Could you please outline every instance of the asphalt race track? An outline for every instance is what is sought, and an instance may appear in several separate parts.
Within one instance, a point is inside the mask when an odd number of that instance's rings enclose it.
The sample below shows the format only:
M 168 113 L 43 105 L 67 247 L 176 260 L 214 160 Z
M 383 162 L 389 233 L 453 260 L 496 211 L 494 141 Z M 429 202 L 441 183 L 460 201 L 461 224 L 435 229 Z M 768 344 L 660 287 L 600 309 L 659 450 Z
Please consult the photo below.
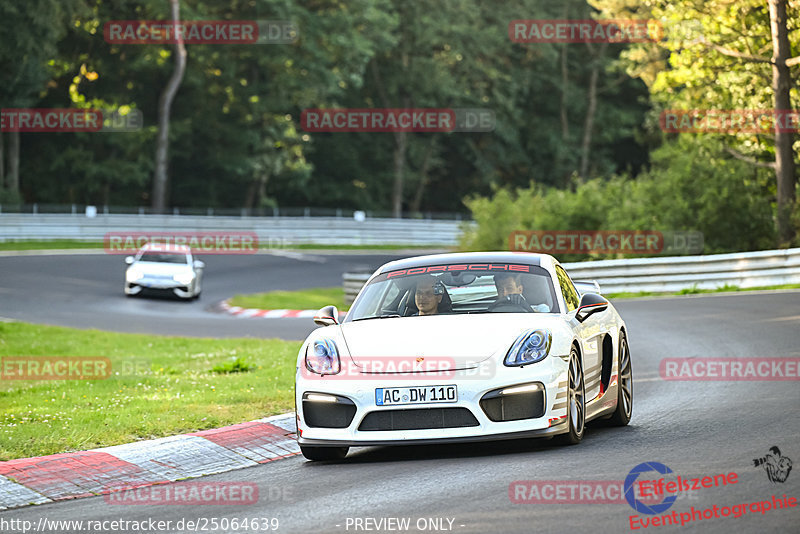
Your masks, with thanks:
M 0 316 L 28 322 L 125 332 L 204 337 L 276 337 L 294 340 L 302 340 L 316 327 L 309 318 L 244 319 L 223 314 L 214 308 L 222 301 L 234 295 L 282 289 L 291 290 L 313 287 L 328 287 L 341 286 L 343 273 L 355 269 L 374 268 L 400 256 L 380 255 L 320 255 L 293 253 L 245 255 L 206 255 L 201 258 L 206 264 L 202 296 L 197 301 L 184 301 L 168 298 L 125 297 L 123 293 L 125 266 L 123 256 L 100 253 L 85 255 L 45 255 L 0 257 Z
M 616 304 L 628 325 L 634 372 L 634 407 L 632 424 L 620 429 L 591 424 L 581 445 L 560 448 L 545 440 L 522 440 L 481 444 L 352 449 L 346 460 L 338 464 L 310 463 L 298 457 L 205 478 L 211 481 L 257 482 L 260 502 L 247 506 L 128 506 L 109 504 L 101 496 L 1 512 L 0 519 L 47 520 L 171 520 L 207 518 L 279 518 L 279 532 L 298 533 L 337 532 L 400 532 L 364 519 L 410 518 L 409 532 L 421 532 L 418 526 L 428 519 L 444 518 L 442 531 L 478 533 L 587 532 L 631 532 L 629 516 L 637 514 L 627 503 L 597 504 L 514 504 L 509 497 L 509 486 L 517 480 L 624 480 L 633 467 L 644 462 L 661 462 L 685 479 L 736 472 L 738 483 L 683 493 L 666 513 L 727 507 L 784 496 L 800 498 L 800 473 L 796 466 L 784 482 L 770 482 L 763 467 L 753 466 L 773 445 L 796 464 L 800 459 L 800 389 L 797 381 L 665 381 L 659 377 L 659 362 L 666 357 L 800 357 L 800 291 L 789 291 L 621 301 Z M 118 259 L 92 258 L 0 258 L 0 314 L 25 320 L 128 330 L 191 334 L 192 321 L 198 321 L 214 335 L 262 335 L 270 328 L 266 321 L 211 317 L 202 309 L 238 283 L 236 291 L 262 280 L 253 290 L 335 284 L 347 262 L 364 262 L 364 258 L 327 258 L 328 263 L 294 262 L 286 258 L 259 257 L 239 258 L 219 270 L 226 280 L 215 287 L 210 277 L 200 305 L 173 303 L 189 312 L 163 325 L 147 316 L 167 317 L 162 305 L 120 298 L 121 270 L 106 274 Z M 645 532 L 798 532 L 799 507 L 700 520 L 683 526 L 650 526 Z M 69 304 L 83 303 L 69 320 Z M 93 270 L 75 274 L 79 264 Z M 218 267 L 210 260 L 209 271 Z

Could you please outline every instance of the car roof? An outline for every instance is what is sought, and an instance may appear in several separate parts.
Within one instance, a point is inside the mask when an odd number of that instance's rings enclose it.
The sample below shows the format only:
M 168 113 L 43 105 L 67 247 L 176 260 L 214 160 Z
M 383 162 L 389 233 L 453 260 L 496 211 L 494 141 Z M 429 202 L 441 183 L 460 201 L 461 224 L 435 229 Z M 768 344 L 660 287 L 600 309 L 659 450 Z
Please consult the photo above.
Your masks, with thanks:
M 187 254 L 191 252 L 191 248 L 189 246 L 185 245 L 163 244 L 159 243 L 147 243 L 139 250 L 143 251 L 150 251 L 170 253 L 174 253 Z
M 380 268 L 379 273 L 383 273 L 396 270 L 439 264 L 451 264 L 485 262 L 490 263 L 509 263 L 547 267 L 557 263 L 551 255 L 522 252 L 511 252 L 497 251 L 495 252 L 472 252 L 439 254 L 419 256 L 397 260 L 387 263 Z

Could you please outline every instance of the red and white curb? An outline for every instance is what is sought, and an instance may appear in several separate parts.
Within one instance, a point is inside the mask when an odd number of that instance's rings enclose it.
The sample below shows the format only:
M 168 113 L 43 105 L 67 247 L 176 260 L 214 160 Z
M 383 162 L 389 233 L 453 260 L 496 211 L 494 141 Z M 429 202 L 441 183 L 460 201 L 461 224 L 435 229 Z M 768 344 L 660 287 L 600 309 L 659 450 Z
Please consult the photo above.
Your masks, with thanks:
M 299 447 L 295 439 L 295 413 L 289 413 L 225 427 L 158 439 L 78 452 L 0 462 L 0 510 L 35 504 L 106 494 L 130 484 L 139 487 L 220 473 L 270 462 L 299 454 Z
M 231 306 L 227 301 L 223 301 L 220 306 L 223 311 L 228 314 L 243 318 L 313 318 L 319 310 L 302 310 L 280 309 L 269 310 L 263 309 L 244 308 L 236 306 Z M 339 312 L 340 319 L 346 316 L 346 312 Z

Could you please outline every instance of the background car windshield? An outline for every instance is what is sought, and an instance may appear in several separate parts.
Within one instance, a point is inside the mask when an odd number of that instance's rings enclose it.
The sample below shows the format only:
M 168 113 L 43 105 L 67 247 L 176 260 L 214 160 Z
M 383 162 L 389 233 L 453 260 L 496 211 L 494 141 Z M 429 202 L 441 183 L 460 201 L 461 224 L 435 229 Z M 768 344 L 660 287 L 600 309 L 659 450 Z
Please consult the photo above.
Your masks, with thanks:
M 480 272 L 458 271 L 395 276 L 391 273 L 385 273 L 377 277 L 365 287 L 354 307 L 350 320 L 397 316 L 403 317 L 420 315 L 416 293 L 418 288 L 427 293 L 435 293 L 436 307 L 434 314 L 505 313 L 557 312 L 555 293 L 549 276 L 543 268 L 525 265 L 531 272 Z
M 152 252 L 148 251 L 142 253 L 138 261 L 166 263 L 185 264 L 187 263 L 187 256 L 184 254 L 157 252 Z

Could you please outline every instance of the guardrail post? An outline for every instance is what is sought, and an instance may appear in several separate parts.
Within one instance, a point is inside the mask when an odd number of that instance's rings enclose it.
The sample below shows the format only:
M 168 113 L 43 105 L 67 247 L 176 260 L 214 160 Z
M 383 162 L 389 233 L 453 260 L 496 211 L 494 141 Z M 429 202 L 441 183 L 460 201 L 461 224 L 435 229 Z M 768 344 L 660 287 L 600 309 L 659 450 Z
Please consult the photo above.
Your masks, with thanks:
M 34 203 L 32 207 L 32 212 L 34 215 L 38 214 L 38 204 L 36 203 Z

